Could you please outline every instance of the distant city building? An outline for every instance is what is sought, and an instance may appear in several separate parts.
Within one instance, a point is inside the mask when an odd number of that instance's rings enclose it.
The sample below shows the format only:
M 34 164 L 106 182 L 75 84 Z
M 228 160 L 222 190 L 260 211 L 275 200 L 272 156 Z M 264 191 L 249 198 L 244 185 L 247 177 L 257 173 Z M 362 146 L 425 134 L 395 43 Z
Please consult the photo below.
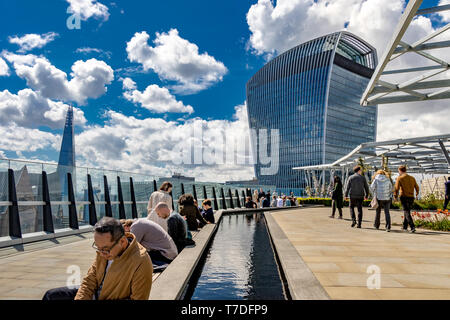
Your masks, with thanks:
M 279 169 L 277 173 L 272 175 L 261 175 L 261 167 L 267 167 L 258 162 L 255 166 L 255 174 L 261 185 L 276 185 L 278 192 L 302 194 L 306 185 L 304 176 L 299 172 L 291 169 L 297 166 L 315 165 L 332 162 L 347 154 L 363 142 L 376 141 L 377 107 L 362 107 L 359 103 L 361 96 L 369 81 L 377 64 L 376 50 L 363 40 L 348 32 L 343 31 L 327 35 L 304 43 L 281 54 L 262 67 L 247 83 L 246 88 L 249 125 L 251 129 L 267 129 L 270 138 L 270 129 L 278 129 L 280 134 Z M 269 137 L 267 150 L 271 151 L 271 142 Z

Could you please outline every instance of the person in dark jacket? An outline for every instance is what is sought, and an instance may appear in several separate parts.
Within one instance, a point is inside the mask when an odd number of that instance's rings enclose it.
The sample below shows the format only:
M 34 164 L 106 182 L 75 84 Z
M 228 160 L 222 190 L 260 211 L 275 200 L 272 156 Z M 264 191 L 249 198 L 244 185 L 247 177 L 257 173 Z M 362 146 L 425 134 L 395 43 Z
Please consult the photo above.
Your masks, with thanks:
M 167 221 L 168 233 L 174 241 L 176 246 L 179 253 L 184 249 L 187 243 L 187 223 L 181 215 L 177 211 L 172 211 Z
M 339 215 L 339 219 L 342 219 L 343 215 L 342 213 L 343 203 L 343 191 L 342 182 L 339 176 L 334 176 L 334 183 L 332 195 L 332 213 L 330 217 L 330 218 L 334 218 L 336 209 L 338 209 Z
M 199 224 L 204 225 L 208 223 L 202 216 L 198 208 L 195 206 L 194 201 L 192 194 L 184 194 L 180 196 L 178 202 L 181 216 L 186 216 L 186 220 L 188 228 L 188 230 L 193 231 L 197 231 L 199 227 Z
M 202 216 L 206 221 L 207 221 L 211 223 L 215 223 L 214 213 L 212 208 L 211 205 L 211 200 L 209 199 L 207 199 L 202 202 L 203 209 Z
M 445 183 L 445 197 L 443 209 L 446 210 L 448 204 L 450 200 L 450 177 L 448 177 L 448 181 L 446 182 Z
M 357 207 L 358 211 L 358 224 L 357 228 L 361 228 L 361 225 L 363 216 L 363 212 L 362 208 L 363 200 L 368 197 L 369 193 L 369 187 L 365 177 L 362 175 L 362 171 L 360 166 L 354 166 L 354 174 L 349 177 L 347 183 L 345 190 L 345 198 L 350 197 L 350 211 L 352 219 L 352 223 L 351 227 L 353 227 L 357 224 L 356 219 L 354 208 Z
M 270 207 L 270 199 L 269 201 L 270 194 L 267 194 L 262 200 L 262 206 L 263 208 Z
M 246 199 L 245 208 L 257 208 L 257 204 L 253 201 L 252 202 L 252 198 L 248 196 Z

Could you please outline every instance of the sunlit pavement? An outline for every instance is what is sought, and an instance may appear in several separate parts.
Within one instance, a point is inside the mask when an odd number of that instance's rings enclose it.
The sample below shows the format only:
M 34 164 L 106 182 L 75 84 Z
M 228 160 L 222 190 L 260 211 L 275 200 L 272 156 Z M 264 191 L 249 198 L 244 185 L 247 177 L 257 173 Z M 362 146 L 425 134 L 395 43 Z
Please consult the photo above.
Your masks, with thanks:
M 351 228 L 349 208 L 343 208 L 344 220 L 329 218 L 330 208 L 317 207 L 275 212 L 271 214 L 332 299 L 450 299 L 450 233 L 419 229 L 413 234 L 403 232 L 400 225 L 394 225 L 388 234 L 384 229 L 384 214 L 383 212 L 379 231 L 373 227 L 374 211 L 364 208 L 362 229 Z M 402 212 L 392 212 L 394 223 L 400 223 Z M 377 276 L 374 272 L 379 268 L 380 274 L 379 280 L 380 288 L 368 289 L 368 282 L 371 287 L 377 287 Z

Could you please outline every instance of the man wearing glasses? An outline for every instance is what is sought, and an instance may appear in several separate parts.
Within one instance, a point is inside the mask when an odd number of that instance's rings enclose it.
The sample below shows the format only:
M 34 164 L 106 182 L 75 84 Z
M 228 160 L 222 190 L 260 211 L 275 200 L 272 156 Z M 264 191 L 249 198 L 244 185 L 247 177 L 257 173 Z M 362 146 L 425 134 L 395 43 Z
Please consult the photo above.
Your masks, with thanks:
M 134 235 L 130 233 L 125 233 L 123 226 L 118 220 L 110 217 L 103 217 L 94 227 L 94 242 L 92 246 L 97 252 L 96 259 L 90 268 L 86 276 L 79 287 L 71 288 L 65 287 L 48 290 L 42 300 L 116 300 L 120 299 L 143 300 L 148 300 L 152 282 L 152 276 L 153 270 L 152 263 L 145 248 L 138 243 Z

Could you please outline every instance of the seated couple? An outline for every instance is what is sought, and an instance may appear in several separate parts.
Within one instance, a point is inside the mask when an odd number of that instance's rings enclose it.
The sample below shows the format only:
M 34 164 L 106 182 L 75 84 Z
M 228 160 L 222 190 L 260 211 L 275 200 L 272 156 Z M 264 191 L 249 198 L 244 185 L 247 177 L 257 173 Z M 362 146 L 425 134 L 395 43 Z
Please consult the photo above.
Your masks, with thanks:
M 211 223 L 215 223 L 214 214 L 211 205 L 211 200 L 207 199 L 202 202 L 203 209 L 202 214 L 197 206 L 196 206 L 194 197 L 190 194 L 184 194 L 179 197 L 178 203 L 180 210 L 180 214 L 186 218 L 187 226 L 189 231 L 196 231 L 200 228 L 207 224 Z

